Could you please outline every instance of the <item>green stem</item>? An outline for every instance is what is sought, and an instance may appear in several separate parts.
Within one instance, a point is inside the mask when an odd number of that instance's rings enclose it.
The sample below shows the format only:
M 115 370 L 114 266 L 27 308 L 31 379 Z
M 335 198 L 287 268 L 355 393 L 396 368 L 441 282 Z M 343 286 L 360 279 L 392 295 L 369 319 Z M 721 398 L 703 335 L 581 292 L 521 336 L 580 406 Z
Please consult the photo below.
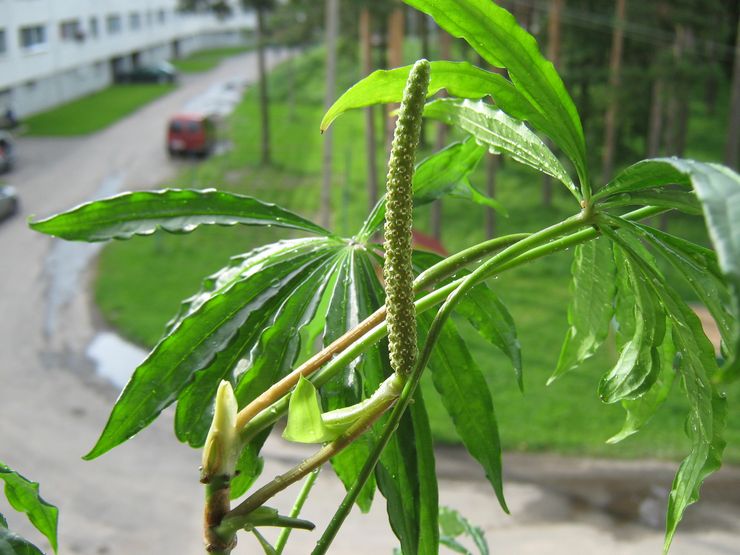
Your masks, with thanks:
M 318 468 L 308 475 L 298 495 L 289 515 L 292 518 L 297 518 L 299 515 L 320 472 L 320 468 Z M 274 547 L 277 555 L 281 555 L 293 528 L 284 528 L 281 532 L 276 542 Z
M 517 267 L 548 255 L 588 241 L 599 236 L 599 231 L 594 228 L 587 228 L 537 246 L 530 245 L 531 249 L 512 258 L 499 259 L 499 265 L 490 268 L 476 279 L 477 284 L 504 271 Z M 381 321 L 335 357 L 325 366 L 316 372 L 311 381 L 319 388 L 351 362 L 378 342 L 386 333 L 386 323 Z M 287 410 L 289 402 L 289 395 L 279 399 L 254 416 L 241 430 L 242 441 L 246 443 L 258 433 L 278 420 Z M 466 278 L 460 278 L 418 299 L 415 304 L 418 315 L 445 300 Z M 629 220 L 638 220 L 666 212 L 667 208 L 655 207 L 644 207 L 621 216 Z M 438 276 L 450 274 L 442 272 L 441 263 L 423 273 L 427 275 L 434 268 Z M 486 255 L 480 251 L 476 257 L 459 257 L 468 263 Z M 511 246 L 515 245 L 522 241 L 514 241 Z M 462 251 L 459 256 L 468 251 Z

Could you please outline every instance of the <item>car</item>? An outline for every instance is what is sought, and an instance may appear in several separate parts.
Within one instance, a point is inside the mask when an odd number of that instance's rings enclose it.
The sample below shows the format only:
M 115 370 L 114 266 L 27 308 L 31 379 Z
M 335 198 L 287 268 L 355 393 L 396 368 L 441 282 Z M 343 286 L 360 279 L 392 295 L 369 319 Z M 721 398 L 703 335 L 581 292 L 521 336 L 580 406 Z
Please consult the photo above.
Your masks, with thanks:
M 178 78 L 178 73 L 174 66 L 168 62 L 164 61 L 155 65 L 149 66 L 144 65 L 137 66 L 131 69 L 117 72 L 115 78 L 115 83 L 175 83 Z
M 13 187 L 0 185 L 0 221 L 5 219 L 13 215 L 18 211 L 19 203 L 16 191 Z
M 204 156 L 208 155 L 216 144 L 216 127 L 215 120 L 211 115 L 197 114 L 178 114 L 170 118 L 167 129 L 167 138 L 166 142 L 168 152 L 171 156 L 178 155 L 195 155 Z
M 0 131 L 0 174 L 11 170 L 14 163 L 14 143 L 11 134 L 5 131 Z

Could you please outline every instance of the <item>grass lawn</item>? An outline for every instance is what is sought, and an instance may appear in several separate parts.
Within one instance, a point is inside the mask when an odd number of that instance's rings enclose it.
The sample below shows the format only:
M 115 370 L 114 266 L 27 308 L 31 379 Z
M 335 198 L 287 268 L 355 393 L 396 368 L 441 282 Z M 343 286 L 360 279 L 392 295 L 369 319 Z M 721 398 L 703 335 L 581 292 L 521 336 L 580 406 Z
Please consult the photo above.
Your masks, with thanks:
M 458 323 L 488 381 L 495 402 L 503 444 L 509 450 L 554 451 L 569 454 L 620 457 L 657 457 L 675 459 L 685 456 L 688 446 L 683 427 L 687 409 L 677 392 L 641 433 L 614 447 L 603 442 L 620 429 L 624 416 L 621 407 L 603 405 L 596 396 L 597 382 L 617 359 L 613 346 L 607 346 L 579 370 L 546 387 L 545 382 L 553 370 L 567 326 L 566 316 L 572 252 L 565 252 L 501 276 L 490 283 L 509 308 L 516 321 L 524 357 L 525 394 L 518 392 L 508 361 L 463 322 Z M 259 167 L 259 122 L 256 92 L 251 89 L 229 122 L 234 150 L 187 169 L 171 184 L 182 187 L 218 186 L 281 204 L 310 218 L 318 213 L 322 140 L 317 128 L 323 112 L 320 92 L 322 52 L 316 52 L 277 68 L 270 82 L 274 166 Z M 191 235 L 160 235 L 109 244 L 102 252 L 96 286 L 96 299 L 107 320 L 133 341 L 152 346 L 182 299 L 196 291 L 203 277 L 224 265 L 230 256 L 287 235 L 270 229 L 238 227 L 200 229 Z M 365 169 L 362 113 L 353 112 L 337 120 L 334 130 L 334 229 L 343 234 L 353 233 L 365 215 L 367 203 L 363 178 Z M 538 203 L 541 177 L 508 161 L 497 174 L 497 197 L 510 211 L 509 219 L 498 218 L 499 234 L 539 229 L 578 210 L 568 192 L 557 190 L 552 208 L 542 208 Z M 485 215 L 482 208 L 462 201 L 446 200 L 443 207 L 444 243 L 451 253 L 483 239 Z M 435 437 L 441 442 L 457 442 L 454 428 L 429 380 L 422 382 Z M 740 399 L 740 384 L 727 390 L 731 409 L 727 433 L 727 461 L 740 462 L 740 419 L 736 418 Z M 678 215 L 669 221 L 670 230 L 698 241 L 704 238 L 701 221 Z M 418 228 L 427 231 L 429 208 L 418 209 Z M 347 82 L 355 79 L 351 60 L 339 72 Z M 482 166 L 471 181 L 482 187 L 485 182 Z M 312 90 L 303 98 L 294 97 L 294 90 Z M 429 143 L 433 143 L 433 126 L 429 126 Z M 379 154 L 379 169 L 384 162 Z
M 173 90 L 176 86 L 169 84 L 132 84 L 130 85 L 114 85 L 100 91 L 73 101 L 48 111 L 37 114 L 23 120 L 25 134 L 39 136 L 65 136 L 82 135 L 98 131 L 105 128 L 145 105 Z
M 207 71 L 217 66 L 224 58 L 246 52 L 251 48 L 240 45 L 239 47 L 228 47 L 204 50 L 195 52 L 182 59 L 174 60 L 171 62 L 178 71 L 185 73 L 194 73 Z

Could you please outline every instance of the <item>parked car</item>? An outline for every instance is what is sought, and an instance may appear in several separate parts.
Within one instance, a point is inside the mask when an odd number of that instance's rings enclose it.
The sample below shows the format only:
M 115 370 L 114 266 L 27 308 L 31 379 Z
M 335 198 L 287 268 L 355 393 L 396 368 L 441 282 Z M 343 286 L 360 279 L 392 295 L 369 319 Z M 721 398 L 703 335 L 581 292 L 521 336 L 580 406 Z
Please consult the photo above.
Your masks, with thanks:
M 0 131 L 0 173 L 3 173 L 12 169 L 14 162 L 14 145 L 12 136 L 7 131 Z
M 177 71 L 171 63 L 164 61 L 152 66 L 137 66 L 131 69 L 117 72 L 114 79 L 118 83 L 173 83 L 177 81 L 178 75 Z
M 214 117 L 201 114 L 178 114 L 169 119 L 167 134 L 167 148 L 170 155 L 185 154 L 192 154 L 204 156 L 210 153 L 216 143 L 216 127 Z
M 17 212 L 19 204 L 17 194 L 13 187 L 0 185 L 0 221 L 1 221 L 11 216 Z

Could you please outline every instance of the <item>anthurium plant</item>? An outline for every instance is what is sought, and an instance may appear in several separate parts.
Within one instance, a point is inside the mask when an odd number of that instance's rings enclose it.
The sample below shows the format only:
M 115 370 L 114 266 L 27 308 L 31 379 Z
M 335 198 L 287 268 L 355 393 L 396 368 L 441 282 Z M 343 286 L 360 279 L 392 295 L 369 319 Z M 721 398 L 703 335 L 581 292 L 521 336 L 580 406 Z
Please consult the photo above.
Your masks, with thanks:
M 450 316 L 455 312 L 510 359 L 515 378 L 522 384 L 521 354 L 513 318 L 487 280 L 571 247 L 573 282 L 568 331 L 552 379 L 559 378 L 593 355 L 610 336 L 615 338 L 619 354 L 615 367 L 605 370 L 597 395 L 606 403 L 621 403 L 627 418 L 614 443 L 640 430 L 670 394 L 686 396 L 690 449 L 678 470 L 668 499 L 665 542 L 667 551 L 686 507 L 698 499 L 701 482 L 721 465 L 727 407 L 717 387 L 740 376 L 740 176 L 724 166 L 674 158 L 649 159 L 632 164 L 606 184 L 595 180 L 587 165 L 587 146 L 577 110 L 557 71 L 542 55 L 534 38 L 492 0 L 405 0 L 431 17 L 444 31 L 467 42 L 486 63 L 506 71 L 491 72 L 464 62 L 422 60 L 413 65 L 371 74 L 341 95 L 320 123 L 322 131 L 346 111 L 376 104 L 401 102 L 389 167 L 386 193 L 353 237 L 342 237 L 290 211 L 243 196 L 215 190 L 168 190 L 128 193 L 86 204 L 29 225 L 37 231 L 69 240 L 100 241 L 166 232 L 188 233 L 203 225 L 273 226 L 295 230 L 301 237 L 272 243 L 234 257 L 225 268 L 205 279 L 201 290 L 185 301 L 146 360 L 137 368 L 115 404 L 99 439 L 85 458 L 93 460 L 132 438 L 169 406 L 176 403 L 176 438 L 204 451 L 200 478 L 205 488 L 204 548 L 210 553 L 231 554 L 241 531 L 254 534 L 267 553 L 282 553 L 291 530 L 314 528 L 299 515 L 320 467 L 328 461 L 348 491 L 327 529 L 319 534 L 314 554 L 326 553 L 352 506 L 368 511 L 377 489 L 385 499 L 389 522 L 404 555 L 432 554 L 464 532 L 480 540 L 479 530 L 445 510 L 441 535 L 432 438 L 418 379 L 428 371 L 465 447 L 484 469 L 503 510 L 508 512 L 503 487 L 498 423 L 484 375 Z M 502 236 L 471 246 L 446 258 L 411 250 L 412 209 L 467 186 L 467 177 L 488 150 L 559 180 L 573 198 L 573 216 L 535 232 Z M 285 439 L 318 444 L 316 452 L 291 470 L 256 489 L 252 486 L 263 468 L 260 452 L 270 430 L 286 415 Z M 653 228 L 644 219 L 671 210 L 704 216 L 714 251 Z M 662 272 L 666 263 L 675 268 L 714 317 L 722 337 L 722 366 L 697 317 Z M 466 137 L 423 160 L 414 160 L 422 117 L 453 125 Z M 269 505 L 273 495 L 303 480 L 294 509 L 285 515 Z M 261 532 L 266 525 L 284 529 L 274 546 Z M 373 241 L 384 223 L 384 244 Z M 443 89 L 445 98 L 430 99 Z

